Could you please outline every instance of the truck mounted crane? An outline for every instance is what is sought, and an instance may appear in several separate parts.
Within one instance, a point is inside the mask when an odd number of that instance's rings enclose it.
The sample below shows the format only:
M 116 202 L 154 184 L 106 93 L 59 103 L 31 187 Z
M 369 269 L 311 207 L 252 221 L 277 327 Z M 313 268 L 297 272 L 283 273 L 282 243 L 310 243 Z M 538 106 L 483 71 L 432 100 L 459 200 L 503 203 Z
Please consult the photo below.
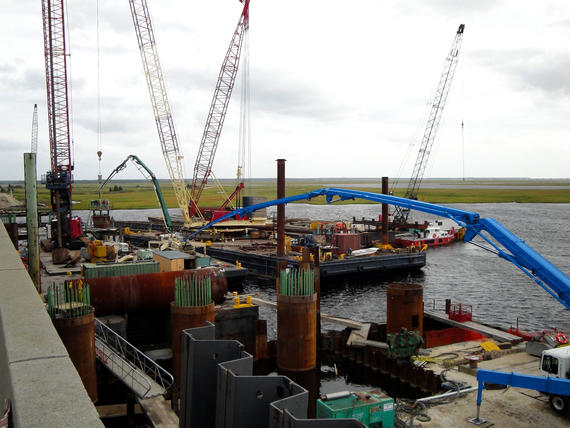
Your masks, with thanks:
M 42 9 L 47 98 L 50 150 L 51 170 L 46 173 L 45 180 L 46 187 L 50 190 L 51 205 L 56 217 L 56 234 L 51 233 L 57 247 L 52 252 L 53 263 L 63 263 L 67 257 L 67 252 L 64 247 L 69 245 L 71 241 L 81 235 L 81 218 L 72 216 L 72 174 L 73 166 L 71 158 L 70 139 L 70 123 L 69 112 L 67 60 L 65 25 L 64 0 L 42 0 Z
M 451 86 L 457 65 L 465 25 L 461 24 L 457 31 L 450 50 L 446 58 L 444 68 L 442 73 L 434 96 L 431 102 L 431 107 L 427 123 L 410 180 L 404 197 L 410 199 L 417 199 L 419 187 L 420 187 L 439 125 Z M 406 224 L 410 210 L 403 207 L 396 207 L 394 215 L 394 221 Z
M 240 0 L 244 6 L 221 68 L 206 122 L 194 169 L 189 212 L 191 217 L 196 214 L 203 219 L 203 216 L 197 204 L 212 172 L 212 166 L 228 107 L 238 71 L 244 36 L 249 27 L 249 0 Z M 240 182 L 229 199 L 236 197 L 239 201 L 239 194 L 242 187 Z M 230 201 L 225 201 L 224 206 Z
M 191 222 L 188 209 L 190 196 L 185 184 L 182 161 L 183 157 L 180 150 L 164 76 L 160 62 L 150 15 L 146 0 L 129 0 L 130 7 L 148 88 L 160 142 L 163 154 L 177 201 L 183 216 L 185 226 L 189 226 Z

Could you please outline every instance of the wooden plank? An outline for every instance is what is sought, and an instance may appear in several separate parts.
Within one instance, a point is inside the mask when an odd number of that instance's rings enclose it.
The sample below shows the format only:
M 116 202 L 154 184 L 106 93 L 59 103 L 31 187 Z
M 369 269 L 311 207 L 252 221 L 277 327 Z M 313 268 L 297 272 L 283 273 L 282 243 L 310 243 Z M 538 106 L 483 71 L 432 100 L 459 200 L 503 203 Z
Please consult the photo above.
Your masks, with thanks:
M 428 310 L 424 310 L 424 315 L 430 318 L 452 326 L 476 331 L 485 335 L 496 339 L 503 342 L 505 341 L 515 343 L 522 341 L 522 338 L 500 330 L 471 321 L 461 322 L 449 319 L 447 314 Z
M 358 329 L 352 330 L 347 341 L 347 346 L 366 346 L 362 344 L 368 339 L 368 336 L 371 325 L 368 323 L 362 326 L 362 328 Z
M 164 399 L 163 395 L 146 399 L 138 399 L 138 401 L 155 428 L 179 428 L 179 418 L 171 408 L 168 402 Z

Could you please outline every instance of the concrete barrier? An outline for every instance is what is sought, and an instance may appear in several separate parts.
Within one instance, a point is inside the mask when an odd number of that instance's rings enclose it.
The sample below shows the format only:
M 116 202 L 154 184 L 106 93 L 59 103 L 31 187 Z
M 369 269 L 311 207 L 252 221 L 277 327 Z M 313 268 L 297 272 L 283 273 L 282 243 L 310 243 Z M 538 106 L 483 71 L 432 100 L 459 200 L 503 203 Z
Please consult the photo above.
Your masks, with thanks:
M 0 404 L 7 398 L 12 402 L 12 426 L 17 428 L 24 427 L 103 427 L 96 410 L 88 395 L 74 366 L 49 317 L 39 296 L 6 231 L 4 225 L 0 221 Z

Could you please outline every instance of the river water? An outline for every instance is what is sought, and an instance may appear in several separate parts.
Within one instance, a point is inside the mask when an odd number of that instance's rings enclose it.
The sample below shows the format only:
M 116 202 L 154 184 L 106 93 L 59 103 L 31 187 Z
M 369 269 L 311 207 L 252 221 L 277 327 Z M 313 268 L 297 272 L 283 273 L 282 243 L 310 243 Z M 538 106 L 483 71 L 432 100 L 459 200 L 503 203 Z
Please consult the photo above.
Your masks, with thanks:
M 409 281 L 423 285 L 425 307 L 443 310 L 445 298 L 450 298 L 454 302 L 473 305 L 473 319 L 505 328 L 516 324 L 517 318 L 521 329 L 533 331 L 554 327 L 570 330 L 570 312 L 515 266 L 494 254 L 469 243 L 458 242 L 448 246 L 428 249 L 426 266 L 417 274 L 374 278 L 363 280 L 348 279 L 327 286 L 322 292 L 321 311 L 362 321 L 385 322 L 386 288 L 388 283 L 396 281 Z M 498 203 L 494 204 L 449 204 L 449 206 L 479 213 L 483 217 L 490 217 L 496 219 L 560 269 L 565 275 L 570 275 L 570 204 L 539 204 Z M 286 207 L 286 216 L 326 220 L 346 220 L 354 217 L 377 218 L 381 210 L 379 205 L 368 204 L 356 205 L 323 205 L 291 204 Z M 114 210 L 113 217 L 123 220 L 145 220 L 148 215 L 160 215 L 160 209 L 144 210 Z M 262 298 L 275 299 L 274 285 L 255 281 L 246 281 L 245 292 L 258 293 Z M 275 336 L 274 313 L 263 308 L 261 316 L 268 319 L 268 336 Z M 416 212 L 416 220 L 421 221 L 435 218 Z M 86 212 L 78 212 L 85 218 Z

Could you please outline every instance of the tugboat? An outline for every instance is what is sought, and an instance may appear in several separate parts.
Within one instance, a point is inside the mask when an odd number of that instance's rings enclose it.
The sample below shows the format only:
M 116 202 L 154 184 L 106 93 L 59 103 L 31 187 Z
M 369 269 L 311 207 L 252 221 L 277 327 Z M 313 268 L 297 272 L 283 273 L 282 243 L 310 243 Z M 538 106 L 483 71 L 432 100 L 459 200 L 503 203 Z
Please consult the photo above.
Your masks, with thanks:
M 453 227 L 449 230 L 442 230 L 441 227 L 444 224 L 440 221 L 436 221 L 435 223 L 431 222 L 427 225 L 429 226 L 423 230 L 412 228 L 409 232 L 401 234 L 395 236 L 394 245 L 401 247 L 412 247 L 410 246 L 423 247 L 424 245 L 431 246 L 436 246 L 449 244 L 451 242 L 455 239 L 456 232 Z

